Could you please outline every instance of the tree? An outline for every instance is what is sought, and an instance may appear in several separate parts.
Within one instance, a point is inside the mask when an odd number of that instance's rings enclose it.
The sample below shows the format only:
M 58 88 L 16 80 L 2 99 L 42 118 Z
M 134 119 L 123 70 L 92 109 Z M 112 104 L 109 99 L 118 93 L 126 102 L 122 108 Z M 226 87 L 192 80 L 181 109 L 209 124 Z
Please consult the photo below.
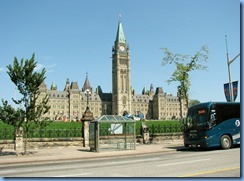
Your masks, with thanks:
M 10 104 L 9 106 L 8 101 L 6 101 L 2 99 L 2 102 L 3 106 L 0 106 L 0 119 L 4 122 L 9 124 L 13 126 L 17 129 L 20 128 L 23 123 L 24 119 L 24 114 L 23 109 L 22 111 L 19 107 L 16 111 Z
M 201 102 L 198 100 L 190 100 L 189 103 L 189 107 L 193 106 L 194 105 L 199 104 Z
M 165 55 L 162 60 L 162 66 L 163 66 L 167 64 L 172 64 L 172 63 L 176 65 L 176 69 L 169 80 L 167 80 L 168 84 L 172 82 L 179 82 L 178 91 L 181 99 L 186 101 L 186 106 L 188 109 L 189 105 L 189 97 L 190 81 L 190 77 L 189 73 L 194 70 L 207 70 L 207 66 L 202 65 L 201 63 L 203 62 L 207 62 L 208 56 L 208 47 L 206 46 L 202 46 L 201 49 L 192 56 L 188 55 L 176 54 L 171 53 L 167 48 L 162 48 L 163 51 Z
M 31 58 L 24 61 L 23 57 L 20 61 L 15 57 L 12 65 L 7 66 L 8 71 L 7 72 L 10 77 L 11 81 L 15 84 L 19 92 L 22 96 L 22 98 L 18 100 L 13 99 L 15 104 L 19 105 L 19 108 L 16 110 L 9 105 L 7 101 L 2 100 L 3 105 L 4 106 L 0 108 L 1 114 L 0 118 L 5 122 L 14 125 L 16 129 L 22 127 L 25 134 L 24 143 L 24 154 L 26 154 L 27 148 L 28 133 L 29 133 L 31 126 L 35 125 L 36 126 L 46 126 L 46 121 L 40 121 L 40 117 L 46 113 L 47 113 L 50 108 L 47 104 L 48 102 L 48 98 L 47 94 L 37 105 L 37 100 L 40 94 L 39 87 L 41 83 L 45 81 L 45 68 L 42 69 L 41 72 L 38 72 L 34 69 L 38 66 L 34 59 L 35 58 L 34 53 Z

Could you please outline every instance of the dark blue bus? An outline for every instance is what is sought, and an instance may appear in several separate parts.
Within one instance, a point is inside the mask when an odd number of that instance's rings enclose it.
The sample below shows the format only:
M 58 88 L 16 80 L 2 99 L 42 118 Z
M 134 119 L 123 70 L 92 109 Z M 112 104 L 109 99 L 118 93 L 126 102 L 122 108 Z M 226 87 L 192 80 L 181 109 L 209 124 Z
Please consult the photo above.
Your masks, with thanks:
M 185 147 L 207 148 L 214 147 L 221 147 L 224 149 L 230 149 L 233 145 L 240 144 L 240 103 L 228 102 L 208 102 L 206 103 L 201 103 L 193 106 L 188 109 L 187 117 L 184 121 L 184 143 Z

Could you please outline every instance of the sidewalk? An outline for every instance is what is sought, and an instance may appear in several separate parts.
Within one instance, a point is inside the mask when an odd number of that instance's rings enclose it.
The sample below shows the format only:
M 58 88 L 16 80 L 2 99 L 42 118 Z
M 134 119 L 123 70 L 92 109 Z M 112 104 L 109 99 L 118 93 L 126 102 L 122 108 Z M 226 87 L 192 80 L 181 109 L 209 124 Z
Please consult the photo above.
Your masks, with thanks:
M 29 155 L 16 155 L 15 150 L 3 150 L 0 154 L 0 167 L 10 164 L 17 164 L 45 162 L 55 162 L 68 160 L 87 159 L 100 159 L 104 158 L 124 156 L 133 155 L 137 155 L 154 153 L 178 151 L 176 150 L 183 147 L 183 140 L 178 140 L 170 141 L 170 140 L 162 143 L 154 144 L 136 144 L 136 150 L 130 150 L 114 151 L 108 150 L 100 152 L 90 152 L 87 148 L 81 147 L 61 147 L 47 148 L 32 150 L 27 150 Z

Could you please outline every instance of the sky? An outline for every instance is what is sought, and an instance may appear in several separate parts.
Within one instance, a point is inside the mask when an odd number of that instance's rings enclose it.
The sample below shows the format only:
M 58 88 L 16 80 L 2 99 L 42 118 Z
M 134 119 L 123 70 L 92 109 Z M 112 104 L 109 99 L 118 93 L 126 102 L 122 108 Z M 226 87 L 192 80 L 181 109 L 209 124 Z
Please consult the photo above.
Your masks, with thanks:
M 175 69 L 174 64 L 162 66 L 162 60 L 164 54 L 161 48 L 166 48 L 174 53 L 194 55 L 203 45 L 207 45 L 209 50 L 209 57 L 207 63 L 208 71 L 195 71 L 190 73 L 191 86 L 190 91 L 190 99 L 195 99 L 201 102 L 214 101 L 226 101 L 222 84 L 229 82 L 228 72 L 225 35 L 227 35 L 227 41 L 230 60 L 240 53 L 240 1 L 236 0 L 125 0 L 45 0 L 0 0 L 0 84 L 2 89 L 0 93 L 0 99 L 11 101 L 12 98 L 20 98 L 8 75 L 6 66 L 13 63 L 14 57 L 28 59 L 35 53 L 35 60 L 38 64 L 37 69 L 46 68 L 46 82 L 49 89 L 54 81 L 57 85 L 58 90 L 63 91 L 67 77 L 72 82 L 78 82 L 79 88 L 83 86 L 87 72 L 90 83 L 94 90 L 100 85 L 103 91 L 108 93 L 112 91 L 112 49 L 116 36 L 120 14 L 126 40 L 130 47 L 131 85 L 139 95 L 144 87 L 149 90 L 151 84 L 155 87 L 163 87 L 163 91 L 177 96 L 177 81 L 168 85 L 167 81 Z M 236 101 L 240 102 L 240 64 L 241 60 L 239 56 L 231 65 L 231 71 L 232 81 L 239 81 L 238 97 Z

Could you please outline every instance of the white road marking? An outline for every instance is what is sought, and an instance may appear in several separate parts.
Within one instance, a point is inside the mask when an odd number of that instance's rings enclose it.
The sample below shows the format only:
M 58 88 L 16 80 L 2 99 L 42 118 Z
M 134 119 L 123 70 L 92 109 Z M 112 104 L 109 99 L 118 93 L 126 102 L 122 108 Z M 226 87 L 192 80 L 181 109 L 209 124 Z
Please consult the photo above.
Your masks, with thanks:
M 0 171 L 0 175 L 6 173 L 15 173 L 17 171 L 15 170 L 7 170 L 5 171 Z
M 153 161 L 161 159 L 159 158 L 152 158 L 150 159 L 146 159 L 136 160 L 122 161 L 114 162 L 110 162 L 104 163 L 108 165 L 118 164 L 133 163 L 143 162 L 148 161 Z
M 82 173 L 80 174 L 74 174 L 66 175 L 52 176 L 53 177 L 75 177 L 80 176 L 89 175 L 93 173 Z
M 201 159 L 199 160 L 186 161 L 182 162 L 171 163 L 167 164 L 157 165 L 158 167 L 169 166 L 182 164 L 191 163 L 204 161 L 208 161 L 211 159 Z

